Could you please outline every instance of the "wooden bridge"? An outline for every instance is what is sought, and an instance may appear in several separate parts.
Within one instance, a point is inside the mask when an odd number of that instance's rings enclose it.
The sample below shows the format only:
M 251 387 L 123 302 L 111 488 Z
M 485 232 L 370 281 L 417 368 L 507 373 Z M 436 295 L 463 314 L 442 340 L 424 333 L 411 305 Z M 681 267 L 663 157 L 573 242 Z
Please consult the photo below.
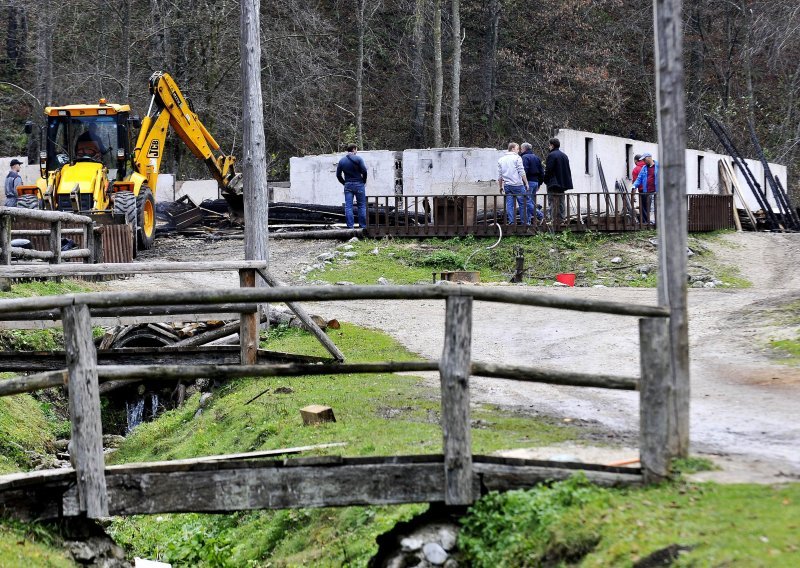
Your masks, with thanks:
M 608 485 L 648 483 L 668 477 L 670 459 L 676 455 L 678 431 L 669 344 L 669 308 L 533 294 L 525 291 L 466 286 L 284 287 L 269 275 L 263 261 L 105 265 L 19 265 L 2 268 L 0 277 L 15 278 L 221 270 L 239 270 L 241 288 L 180 291 L 105 292 L 0 300 L 0 319 L 60 318 L 64 328 L 65 350 L 60 368 L 0 381 L 0 397 L 62 385 L 68 387 L 72 435 L 71 456 L 74 468 L 0 476 L 0 505 L 7 514 L 25 519 L 85 515 L 91 518 L 131 514 L 193 511 L 216 512 L 256 509 L 434 502 L 466 506 L 487 491 L 529 487 L 543 481 L 567 478 L 580 469 L 594 482 Z M 102 446 L 100 384 L 109 381 L 160 381 L 202 377 L 219 379 L 364 373 L 415 372 L 439 370 L 441 381 L 443 448 L 441 455 L 360 457 L 329 456 L 279 460 L 264 460 L 268 452 L 105 467 Z M 472 455 L 469 386 L 471 377 L 490 377 L 582 387 L 639 390 L 641 407 L 640 468 L 622 468 Z M 408 362 L 349 363 L 318 327 L 315 333 L 332 355 L 328 362 L 279 363 L 260 356 L 258 348 L 258 305 L 283 301 L 301 314 L 300 301 L 363 300 L 443 300 L 446 305 L 443 354 L 438 361 Z M 540 308 L 574 310 L 639 318 L 641 371 L 640 377 L 594 375 L 474 361 L 471 357 L 472 309 L 474 301 L 500 302 Z M 199 312 L 239 312 L 240 344 L 236 363 L 227 352 L 223 363 L 190 364 L 180 351 L 164 349 L 127 359 L 99 356 L 92 339 L 92 319 L 115 312 L 131 317 L 144 314 L 178 314 Z M 210 351 L 199 349 L 198 361 L 215 361 Z M 259 275 L 269 287 L 255 287 Z M 51 369 L 59 355 L 46 358 Z

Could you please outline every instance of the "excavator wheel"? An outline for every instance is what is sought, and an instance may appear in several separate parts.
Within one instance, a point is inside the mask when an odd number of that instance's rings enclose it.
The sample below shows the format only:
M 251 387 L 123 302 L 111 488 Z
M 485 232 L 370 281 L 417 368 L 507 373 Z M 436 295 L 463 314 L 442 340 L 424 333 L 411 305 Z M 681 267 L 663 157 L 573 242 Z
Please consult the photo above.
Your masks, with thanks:
M 150 188 L 143 185 L 136 200 L 137 206 L 138 229 L 137 231 L 139 248 L 143 250 L 149 250 L 153 246 L 155 238 L 156 221 L 155 210 L 155 201 Z
M 120 191 L 115 193 L 113 204 L 113 213 L 116 215 L 124 215 L 126 224 L 132 225 L 134 231 L 133 242 L 133 256 L 135 259 L 137 252 L 137 239 L 136 235 L 137 221 L 137 209 L 136 196 L 130 191 Z
M 17 203 L 17 207 L 27 209 L 40 209 L 40 202 L 37 195 L 26 194 L 19 197 Z

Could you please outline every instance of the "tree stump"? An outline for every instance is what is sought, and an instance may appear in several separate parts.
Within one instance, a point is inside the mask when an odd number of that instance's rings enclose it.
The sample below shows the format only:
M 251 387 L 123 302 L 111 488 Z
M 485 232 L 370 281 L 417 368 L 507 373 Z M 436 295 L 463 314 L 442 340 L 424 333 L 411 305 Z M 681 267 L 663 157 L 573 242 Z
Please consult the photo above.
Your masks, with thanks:
M 300 409 L 300 412 L 304 425 L 310 425 L 336 421 L 332 408 L 328 406 L 320 405 L 310 405 Z

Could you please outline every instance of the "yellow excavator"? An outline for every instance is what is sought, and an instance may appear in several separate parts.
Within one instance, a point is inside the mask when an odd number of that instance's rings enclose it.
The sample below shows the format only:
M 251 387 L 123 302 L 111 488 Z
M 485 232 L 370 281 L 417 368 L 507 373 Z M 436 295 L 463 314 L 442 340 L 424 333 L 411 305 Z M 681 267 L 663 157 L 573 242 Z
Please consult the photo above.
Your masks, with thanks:
M 161 71 L 153 73 L 149 80 L 151 99 L 147 115 L 141 121 L 131 114 L 129 105 L 109 104 L 102 98 L 97 105 L 80 104 L 45 108 L 46 122 L 39 165 L 41 176 L 35 185 L 19 186 L 18 206 L 78 212 L 95 217 L 100 222 L 126 222 L 134 227 L 134 248 L 149 249 L 153 245 L 156 227 L 155 206 L 155 192 L 168 129 L 172 128 L 198 159 L 204 161 L 233 210 L 242 206 L 240 175 L 234 172 L 235 157 L 222 152 L 219 145 L 202 123 L 170 75 Z M 139 132 L 134 144 L 133 133 L 137 127 Z M 32 132 L 32 125 L 27 123 L 26 132 Z

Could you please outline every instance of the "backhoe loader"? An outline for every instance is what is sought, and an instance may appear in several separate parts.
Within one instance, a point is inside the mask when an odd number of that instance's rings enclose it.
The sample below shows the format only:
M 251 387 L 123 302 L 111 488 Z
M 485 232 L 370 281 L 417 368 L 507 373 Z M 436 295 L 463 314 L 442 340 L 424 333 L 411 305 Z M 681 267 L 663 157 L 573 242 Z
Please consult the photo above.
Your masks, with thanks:
M 170 75 L 161 71 L 153 73 L 149 80 L 151 99 L 147 114 L 143 120 L 131 115 L 130 105 L 109 104 L 103 98 L 95 105 L 81 104 L 45 108 L 46 122 L 39 165 L 41 176 L 33 186 L 19 186 L 18 206 L 78 212 L 92 216 L 99 222 L 126 222 L 134 227 L 134 248 L 149 249 L 153 245 L 156 225 L 155 208 L 155 192 L 168 129 L 172 128 L 196 157 L 205 163 L 233 208 L 241 208 L 240 176 L 234 172 L 235 157 L 222 153 L 219 145 L 202 123 Z M 133 132 L 137 127 L 139 132 L 134 143 Z M 25 128 L 29 134 L 32 129 L 30 123 Z

